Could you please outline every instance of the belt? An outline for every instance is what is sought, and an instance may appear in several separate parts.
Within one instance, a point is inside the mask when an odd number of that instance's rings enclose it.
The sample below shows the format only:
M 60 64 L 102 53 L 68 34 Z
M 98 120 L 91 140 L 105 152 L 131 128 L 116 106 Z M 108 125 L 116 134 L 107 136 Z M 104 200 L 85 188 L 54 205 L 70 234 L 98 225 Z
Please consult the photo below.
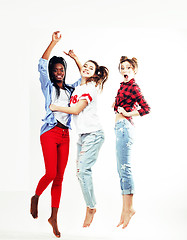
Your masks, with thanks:
M 57 125 L 56 126 L 61 128 L 64 129 L 68 129 L 68 127 L 64 125 L 58 121 L 57 120 Z

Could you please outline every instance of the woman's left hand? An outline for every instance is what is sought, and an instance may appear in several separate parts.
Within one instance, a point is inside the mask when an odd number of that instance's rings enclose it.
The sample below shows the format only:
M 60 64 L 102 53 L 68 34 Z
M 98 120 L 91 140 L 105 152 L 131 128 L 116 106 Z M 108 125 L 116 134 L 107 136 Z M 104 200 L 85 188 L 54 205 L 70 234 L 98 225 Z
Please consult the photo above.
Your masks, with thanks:
M 125 108 L 119 107 L 118 108 L 118 113 L 120 113 L 126 117 L 130 116 L 128 115 L 130 114 L 123 109 Z

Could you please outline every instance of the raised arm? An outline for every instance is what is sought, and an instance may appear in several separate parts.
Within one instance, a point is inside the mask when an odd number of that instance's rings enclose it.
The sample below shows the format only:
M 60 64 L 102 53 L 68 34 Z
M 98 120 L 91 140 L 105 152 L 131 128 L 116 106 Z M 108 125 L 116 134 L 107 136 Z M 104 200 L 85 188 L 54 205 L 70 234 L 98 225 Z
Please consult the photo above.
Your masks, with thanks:
M 61 33 L 58 37 L 58 35 L 60 32 L 61 31 L 57 31 L 53 33 L 52 36 L 52 40 L 49 45 L 45 51 L 42 56 L 42 58 L 48 60 L 51 52 L 55 45 L 59 42 L 61 38 Z
M 73 51 L 74 50 L 69 50 L 69 51 L 67 54 L 64 50 L 64 53 L 72 58 L 75 62 L 80 72 L 82 68 L 82 65 L 78 58 Z

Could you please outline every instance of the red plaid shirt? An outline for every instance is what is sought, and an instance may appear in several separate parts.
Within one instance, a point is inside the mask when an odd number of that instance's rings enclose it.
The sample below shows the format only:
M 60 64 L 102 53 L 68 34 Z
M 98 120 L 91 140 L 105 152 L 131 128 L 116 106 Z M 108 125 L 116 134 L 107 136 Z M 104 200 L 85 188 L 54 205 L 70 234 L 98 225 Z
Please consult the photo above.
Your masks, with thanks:
M 149 113 L 150 112 L 150 108 L 146 101 L 145 100 L 138 85 L 136 84 L 134 79 L 132 79 L 128 82 L 122 82 L 118 91 L 115 101 L 114 111 L 117 113 L 117 110 L 119 106 L 124 108 L 126 110 L 124 111 L 130 112 L 134 110 L 136 110 L 139 112 L 140 116 L 142 116 Z M 126 117 L 132 124 L 132 117 Z

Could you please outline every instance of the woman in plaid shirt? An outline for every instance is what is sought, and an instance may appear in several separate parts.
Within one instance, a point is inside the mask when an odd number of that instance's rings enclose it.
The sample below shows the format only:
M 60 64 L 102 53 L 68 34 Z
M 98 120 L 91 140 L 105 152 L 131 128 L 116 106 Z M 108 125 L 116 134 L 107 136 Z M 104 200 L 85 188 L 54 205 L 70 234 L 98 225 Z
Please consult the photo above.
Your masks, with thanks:
M 130 59 L 123 55 L 120 60 L 119 70 L 125 80 L 121 84 L 116 97 L 115 101 L 114 110 L 116 114 L 115 128 L 116 138 L 116 148 L 117 166 L 120 179 L 123 201 L 123 205 L 120 222 L 117 226 L 123 225 L 122 228 L 125 228 L 128 224 L 131 218 L 135 214 L 135 210 L 133 208 L 133 204 L 134 184 L 131 169 L 131 153 L 133 141 L 133 127 L 132 116 L 142 116 L 150 112 L 150 108 L 143 96 L 139 87 L 135 82 L 134 76 L 137 72 L 138 66 L 136 58 Z

